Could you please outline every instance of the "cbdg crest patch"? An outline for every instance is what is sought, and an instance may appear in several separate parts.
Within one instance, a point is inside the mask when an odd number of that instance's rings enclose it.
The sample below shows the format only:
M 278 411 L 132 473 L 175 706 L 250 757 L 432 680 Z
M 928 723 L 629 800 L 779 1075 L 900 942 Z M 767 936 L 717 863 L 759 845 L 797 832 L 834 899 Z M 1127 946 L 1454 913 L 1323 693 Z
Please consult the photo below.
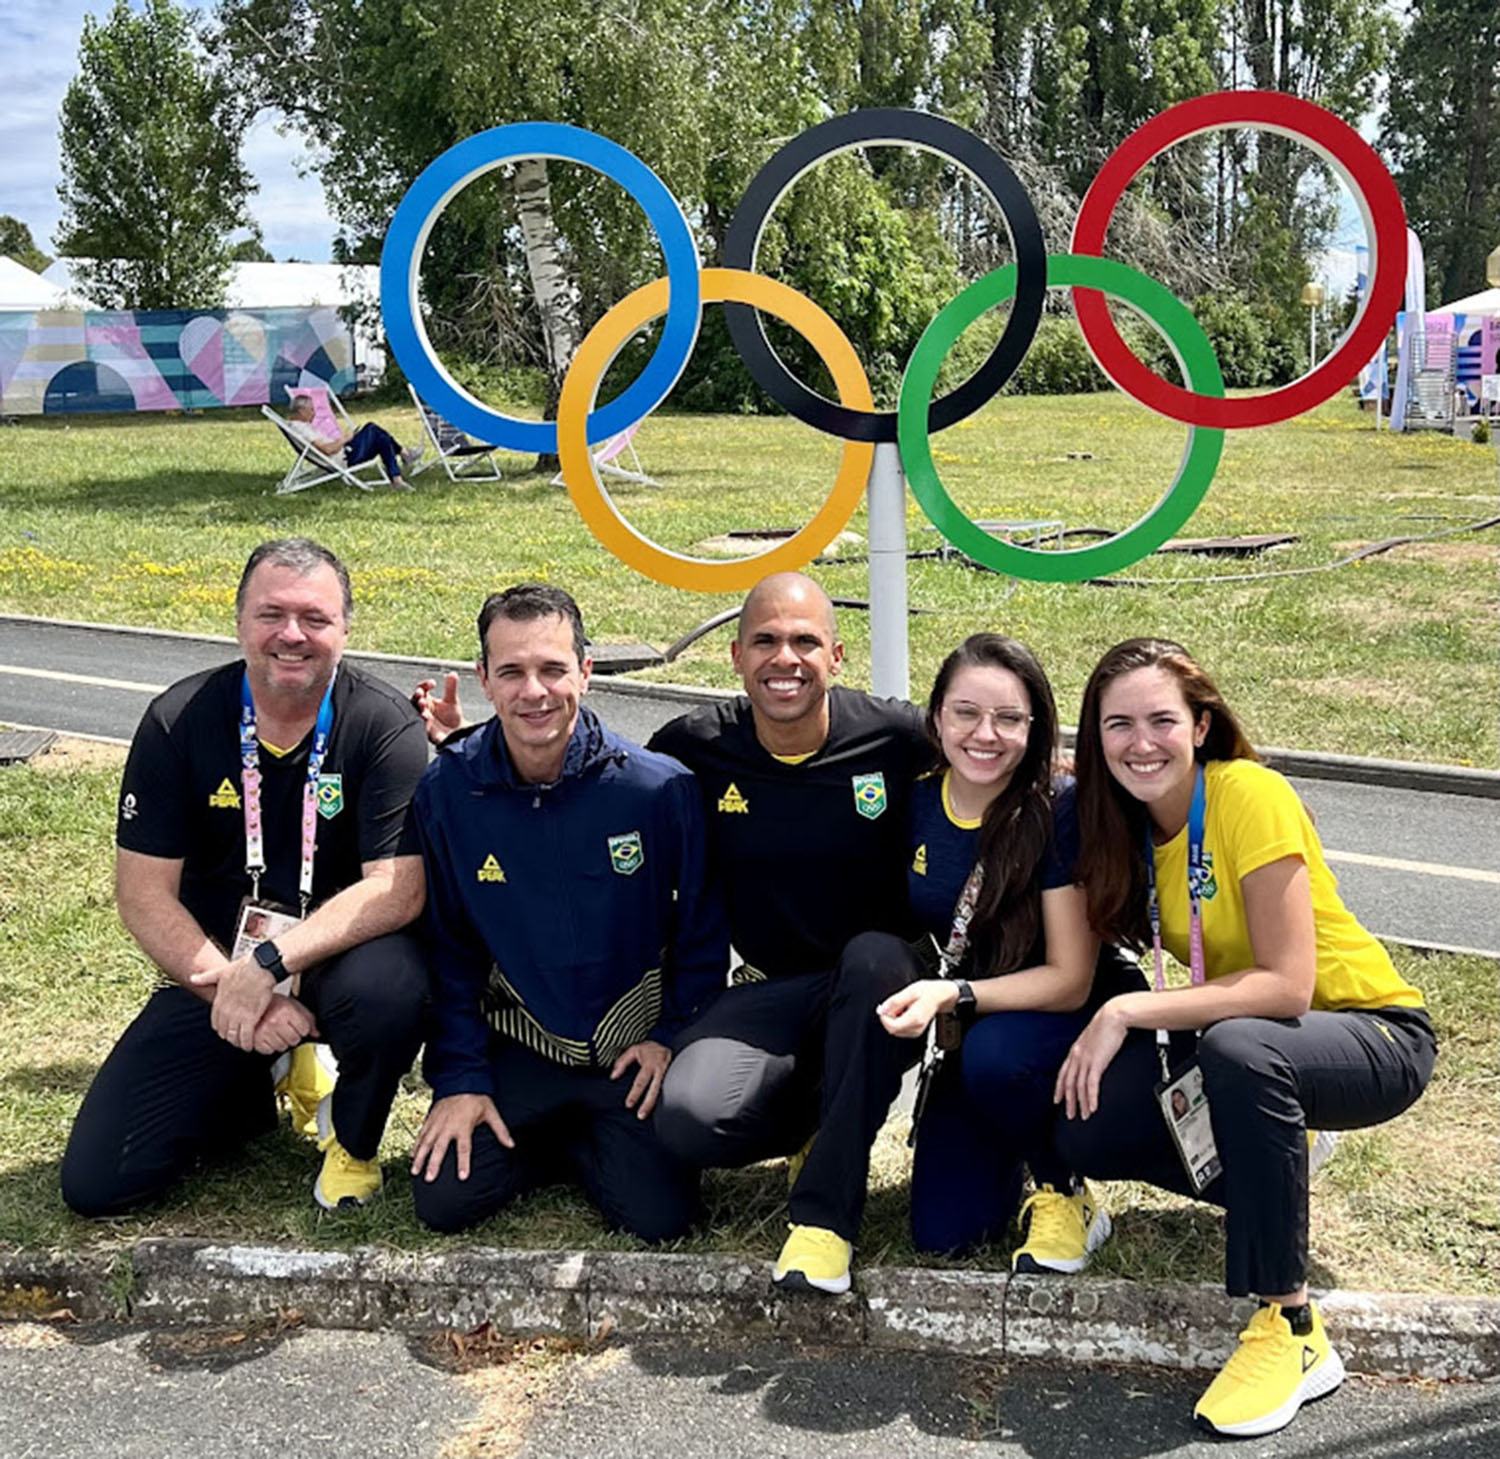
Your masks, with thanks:
M 640 869 L 644 861 L 644 853 L 640 834 L 637 830 L 629 833 L 608 837 L 608 846 L 612 868 L 618 875 L 631 875 Z
M 331 819 L 343 809 L 342 784 L 342 775 L 336 774 L 319 774 L 316 794 L 318 814 L 326 819 Z
M 887 809 L 887 795 L 883 772 L 852 776 L 853 795 L 858 813 L 868 819 L 877 819 Z

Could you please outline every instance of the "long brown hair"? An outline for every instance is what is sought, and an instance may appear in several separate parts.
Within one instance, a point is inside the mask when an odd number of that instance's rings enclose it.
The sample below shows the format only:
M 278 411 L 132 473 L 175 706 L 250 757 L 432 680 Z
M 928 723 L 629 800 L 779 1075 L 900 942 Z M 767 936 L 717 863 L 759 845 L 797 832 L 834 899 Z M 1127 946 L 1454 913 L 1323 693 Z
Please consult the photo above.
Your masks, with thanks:
M 1203 743 L 1194 750 L 1197 762 L 1259 758 L 1214 682 L 1182 646 L 1164 638 L 1137 638 L 1120 643 L 1106 652 L 1092 673 L 1084 691 L 1075 750 L 1080 851 L 1078 875 L 1085 888 L 1090 922 L 1102 939 L 1143 947 L 1149 939 L 1145 861 L 1141 849 L 1150 813 L 1115 780 L 1104 757 L 1100 716 L 1102 693 L 1114 679 L 1143 668 L 1163 668 L 1175 678 L 1195 724 L 1206 712 L 1210 719 Z
M 1010 972 L 1026 965 L 1041 928 L 1039 879 L 1052 829 L 1052 778 L 1057 745 L 1057 715 L 1051 686 L 1037 659 L 1025 645 L 997 633 L 972 634 L 947 656 L 936 675 L 928 703 L 927 729 L 941 764 L 946 766 L 936 722 L 954 676 L 963 668 L 1000 668 L 1015 674 L 1029 693 L 1031 718 L 1026 749 L 1005 788 L 987 808 L 981 823 L 976 858 L 986 870 L 969 931 L 977 977 Z

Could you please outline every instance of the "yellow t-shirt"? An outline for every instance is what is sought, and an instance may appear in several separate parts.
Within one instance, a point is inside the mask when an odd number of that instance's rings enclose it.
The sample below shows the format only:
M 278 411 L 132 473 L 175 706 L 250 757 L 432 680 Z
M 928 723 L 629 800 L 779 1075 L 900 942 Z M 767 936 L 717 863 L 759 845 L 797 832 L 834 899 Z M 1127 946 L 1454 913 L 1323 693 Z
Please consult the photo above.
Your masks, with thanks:
M 1316 831 L 1296 792 L 1282 776 L 1255 760 L 1211 761 L 1206 768 L 1205 857 L 1210 879 L 1202 904 L 1205 972 L 1212 979 L 1255 965 L 1240 883 L 1244 876 L 1283 857 L 1298 856 L 1308 867 L 1316 934 L 1316 982 L 1311 1006 L 1321 1010 L 1395 1006 L 1423 1007 L 1422 994 L 1402 979 L 1384 948 L 1343 905 Z M 1163 944 L 1185 967 L 1189 961 L 1189 908 L 1187 890 L 1188 831 L 1186 827 L 1168 842 L 1155 848 L 1156 874 L 1161 907 Z

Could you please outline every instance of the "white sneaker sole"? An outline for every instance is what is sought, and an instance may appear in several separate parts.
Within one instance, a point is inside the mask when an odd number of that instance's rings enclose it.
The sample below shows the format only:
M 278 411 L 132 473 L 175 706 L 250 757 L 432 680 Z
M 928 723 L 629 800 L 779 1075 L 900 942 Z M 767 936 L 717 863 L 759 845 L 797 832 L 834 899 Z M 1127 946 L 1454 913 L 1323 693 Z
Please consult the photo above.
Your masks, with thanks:
M 1101 1207 L 1097 1210 L 1094 1221 L 1086 1236 L 1084 1254 L 1077 1258 L 1041 1260 L 1023 1250 L 1017 1252 L 1013 1260 L 1013 1272 L 1020 1275 L 1053 1273 L 1062 1274 L 1076 1274 L 1087 1268 L 1092 1254 L 1110 1237 L 1112 1225 L 1107 1211 Z
M 1330 1395 L 1340 1387 L 1345 1378 L 1345 1370 L 1337 1351 L 1331 1348 L 1328 1357 L 1304 1376 L 1300 1385 L 1284 1404 L 1268 1414 L 1236 1424 L 1215 1424 L 1196 1410 L 1194 1416 L 1200 1428 L 1229 1437 L 1255 1437 L 1277 1432 L 1291 1423 L 1304 1404 Z

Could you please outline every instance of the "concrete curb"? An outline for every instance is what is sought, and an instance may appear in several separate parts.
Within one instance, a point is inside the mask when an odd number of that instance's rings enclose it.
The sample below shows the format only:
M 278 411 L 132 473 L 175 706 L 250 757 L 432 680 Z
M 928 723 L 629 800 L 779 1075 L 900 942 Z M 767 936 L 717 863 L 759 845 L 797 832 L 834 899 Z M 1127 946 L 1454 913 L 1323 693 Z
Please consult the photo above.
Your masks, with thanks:
M 1254 1305 L 1205 1286 L 1143 1286 L 1122 1280 L 1048 1279 L 969 1271 L 864 1268 L 855 1291 L 837 1299 L 781 1293 L 770 1283 L 767 1263 L 724 1258 L 643 1253 L 555 1252 L 470 1248 L 406 1255 L 366 1246 L 347 1253 L 157 1238 L 111 1253 L 73 1255 L 24 1252 L 0 1256 L 0 1309 L 19 1315 L 65 1307 L 84 1320 L 125 1316 L 147 1324 L 241 1324 L 296 1309 L 310 1326 L 419 1332 L 448 1328 L 467 1332 L 487 1322 L 502 1331 L 586 1338 L 712 1334 L 717 1338 L 779 1337 L 839 1345 L 981 1356 L 1211 1369 L 1219 1367 Z M 1500 1375 L 1500 1299 L 1331 1292 L 1319 1300 L 1347 1367 L 1380 1377 L 1477 1380 Z
M 1500 799 L 1500 770 L 1361 757 L 1275 747 L 1259 747 L 1269 764 L 1286 775 L 1495 799 Z M 679 702 L 684 708 L 734 697 L 732 691 L 694 686 L 621 679 L 612 675 L 596 680 L 596 692 Z M 131 636 L 234 646 L 234 639 L 172 630 L 103 624 L 22 614 L 0 613 L 0 623 L 26 624 Z M 347 655 L 351 660 L 380 664 L 409 665 L 434 676 L 447 671 L 473 672 L 469 662 L 352 649 Z M 1064 744 L 1071 746 L 1075 732 L 1071 726 L 1061 728 Z M 611 645 L 596 645 L 596 654 L 607 656 Z M 634 645 L 621 645 L 628 661 Z

